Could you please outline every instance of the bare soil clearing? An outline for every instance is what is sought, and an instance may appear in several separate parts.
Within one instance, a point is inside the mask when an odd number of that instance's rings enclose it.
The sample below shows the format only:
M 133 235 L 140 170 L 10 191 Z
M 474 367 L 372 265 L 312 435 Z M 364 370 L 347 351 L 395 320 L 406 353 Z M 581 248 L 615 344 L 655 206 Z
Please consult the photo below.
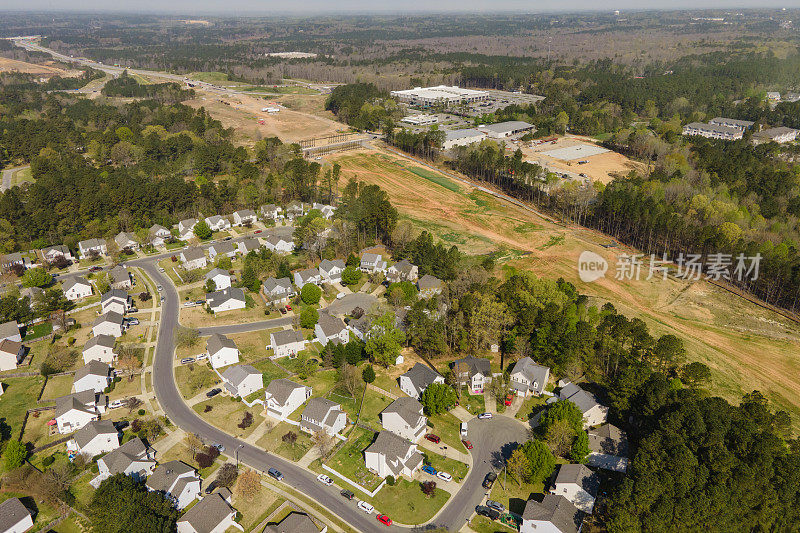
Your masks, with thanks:
M 39 64 L 30 63 L 2 57 L 0 57 L 0 72 L 17 72 L 36 75 L 49 78 L 53 76 L 68 77 L 76 77 L 81 75 L 83 71 L 75 70 L 69 70 L 61 68 L 50 62 Z

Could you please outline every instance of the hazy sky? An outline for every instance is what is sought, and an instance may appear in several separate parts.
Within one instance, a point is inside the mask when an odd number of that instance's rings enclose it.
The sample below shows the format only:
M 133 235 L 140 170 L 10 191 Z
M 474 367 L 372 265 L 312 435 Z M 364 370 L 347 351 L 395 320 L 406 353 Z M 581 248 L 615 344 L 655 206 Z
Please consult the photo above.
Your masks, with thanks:
M 722 8 L 751 7 L 780 7 L 795 8 L 800 7 L 800 0 L 613 0 L 609 2 L 599 2 L 595 0 L 438 0 L 434 2 L 427 0 L 335 0 L 308 0 L 301 2 L 293 2 L 270 0 L 158 0 L 124 0 L 113 2 L 106 0 L 0 0 L 0 10 L 91 11 L 163 12 L 182 13 L 209 13 L 234 15 L 251 13 L 274 14 L 291 12 L 311 15 L 321 13 L 341 12 L 478 11 L 520 11 L 531 12 L 554 11 L 647 9 Z

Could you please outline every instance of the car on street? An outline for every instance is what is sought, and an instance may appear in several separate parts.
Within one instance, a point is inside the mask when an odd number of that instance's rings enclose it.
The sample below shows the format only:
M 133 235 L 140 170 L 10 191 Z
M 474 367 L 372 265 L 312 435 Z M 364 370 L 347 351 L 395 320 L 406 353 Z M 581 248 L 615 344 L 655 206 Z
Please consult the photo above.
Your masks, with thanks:
M 392 520 L 386 515 L 381 514 L 377 515 L 377 520 L 381 522 L 383 524 L 387 526 L 393 525 L 392 524 Z
M 483 487 L 490 490 L 497 478 L 497 474 L 493 472 L 488 472 L 490 473 L 487 473 L 482 484 Z
M 274 468 L 269 468 L 268 473 L 271 476 L 278 481 L 282 481 L 284 476 L 281 472 Z
M 258 230 L 254 231 L 254 234 L 258 234 L 262 233 L 262 230 Z
M 479 414 L 478 417 L 480 419 L 492 419 L 493 417 L 492 413 L 486 412 Z
M 441 440 L 440 437 L 434 434 L 425 434 L 425 439 L 436 444 L 440 443 Z
M 423 465 L 421 469 L 422 469 L 422 471 L 431 475 L 434 476 L 437 474 L 437 470 L 433 467 L 430 465 Z
M 466 449 L 470 450 L 473 449 L 473 445 L 472 445 L 471 441 L 467 440 L 462 440 L 462 444 L 464 445 Z
M 501 513 L 505 512 L 505 508 L 504 505 L 496 501 L 492 500 L 487 500 L 485 505 Z
M 232 239 L 232 238 L 233 237 L 230 236 L 226 237 L 222 240 L 227 241 L 228 241 Z
M 341 495 L 348 500 L 353 500 L 354 498 L 354 493 L 348 490 L 344 489 L 340 491 L 340 495 Z
M 484 516 L 492 520 L 496 520 L 500 517 L 500 513 L 494 509 L 484 506 L 478 505 L 480 506 L 476 506 L 475 510 L 477 514 Z
M 207 398 L 211 398 L 221 393 L 222 392 L 221 388 L 214 388 L 206 393 Z
M 329 477 L 323 474 L 319 474 L 316 479 L 327 486 L 329 486 L 333 485 L 333 480 Z
M 289 311 L 293 310 L 292 309 L 291 305 L 286 304 L 288 305 L 286 305 L 286 310 Z
M 214 480 L 206 487 L 205 492 L 207 494 L 211 494 L 217 486 L 217 484 L 216 480 Z
M 187 364 L 192 363 L 196 360 L 192 357 L 188 357 L 190 358 L 184 358 L 180 360 L 181 364 Z
M 159 272 L 163 272 L 161 273 L 165 272 L 165 268 L 163 267 L 159 267 Z
M 446 482 L 448 482 L 452 480 L 452 475 L 448 473 L 440 471 L 438 471 L 436 475 L 436 477 Z
M 225 450 L 225 446 L 221 444 L 218 443 L 211 446 L 215 447 L 221 453 L 223 453 Z
M 162 285 L 157 285 L 157 291 L 162 293 L 163 289 Z
M 165 301 L 165 296 L 162 295 L 160 298 L 161 303 L 162 302 Z
M 467 422 L 462 422 L 460 425 L 460 433 L 462 437 L 466 437 L 468 432 L 468 426 Z
M 208 354 L 206 353 L 201 353 L 196 356 L 196 360 L 198 361 L 208 359 Z
M 504 402 L 505 406 L 510 406 L 513 402 L 513 398 L 514 398 L 512 394 L 508 394 L 505 399 Z
M 357 505 L 358 508 L 367 513 L 370 514 L 374 511 L 374 507 L 370 504 L 364 501 L 359 501 Z

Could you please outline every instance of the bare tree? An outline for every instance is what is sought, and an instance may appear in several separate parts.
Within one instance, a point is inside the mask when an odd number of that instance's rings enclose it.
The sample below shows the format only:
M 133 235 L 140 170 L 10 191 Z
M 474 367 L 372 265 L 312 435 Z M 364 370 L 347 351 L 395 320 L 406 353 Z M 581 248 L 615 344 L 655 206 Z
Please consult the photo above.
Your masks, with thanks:
M 196 457 L 197 453 L 203 450 L 204 444 L 201 438 L 197 435 L 193 433 L 188 433 L 184 439 L 184 442 L 191 453 L 193 461 Z
M 363 385 L 363 381 L 361 377 L 361 373 L 357 371 L 356 367 L 345 362 L 340 368 L 338 377 L 339 383 L 348 393 L 351 397 L 355 397 Z
M 180 347 L 190 347 L 196 345 L 199 340 L 199 330 L 192 328 L 188 328 L 180 326 L 176 326 L 174 330 L 175 344 Z
M 336 443 L 336 439 L 323 430 L 319 430 L 312 435 L 312 441 L 319 450 L 320 454 L 323 459 L 327 459 L 334 448 Z

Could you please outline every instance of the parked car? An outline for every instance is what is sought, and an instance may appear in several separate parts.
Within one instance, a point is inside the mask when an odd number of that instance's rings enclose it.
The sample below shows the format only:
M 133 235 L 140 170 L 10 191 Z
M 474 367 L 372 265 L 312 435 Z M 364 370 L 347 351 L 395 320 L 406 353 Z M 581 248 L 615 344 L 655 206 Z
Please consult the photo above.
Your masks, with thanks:
M 208 358 L 208 354 L 207 353 L 197 354 L 196 359 L 197 361 L 204 360 Z
M 433 434 L 426 434 L 425 436 L 426 440 L 428 440 L 436 444 L 440 443 L 441 439 L 437 435 Z
M 228 241 L 232 239 L 232 238 L 233 237 L 230 236 L 226 237 L 222 240 L 227 241 Z
M 494 509 L 484 506 L 476 506 L 476 513 L 491 519 L 492 520 L 496 520 L 500 517 L 500 513 Z
M 378 515 L 377 516 L 377 520 L 384 524 L 384 525 L 388 526 L 392 525 L 392 520 L 386 515 L 380 514 Z
M 125 320 L 127 321 L 129 325 L 139 325 L 139 319 L 137 318 L 129 318 Z
M 466 437 L 467 435 L 468 429 L 468 425 L 466 422 L 462 422 L 460 426 L 460 433 L 462 437 Z
M 483 482 L 482 485 L 485 488 L 490 490 L 497 478 L 497 474 L 493 472 L 488 472 L 490 473 L 487 473 Z
M 280 310 L 280 313 L 285 315 L 287 312 L 285 308 L 283 307 L 282 307 L 278 310 Z
M 433 476 L 436 476 L 437 472 L 437 470 L 430 465 L 423 465 L 422 467 L 422 471 L 429 474 Z
M 98 266 L 93 266 L 89 268 L 89 272 L 97 272 L 102 270 L 102 267 Z
M 462 444 L 464 445 L 466 449 L 470 450 L 473 449 L 473 445 L 472 445 L 471 441 L 467 440 L 462 440 Z
M 291 305 L 287 304 L 286 306 L 286 310 L 289 311 L 293 310 L 292 309 Z
M 438 471 L 436 475 L 438 478 L 446 482 L 448 482 L 452 480 L 452 476 L 448 473 L 440 471 Z
M 504 402 L 505 406 L 510 406 L 513 402 L 514 397 L 513 396 L 512 394 L 508 394 L 505 399 Z
M 359 501 L 357 505 L 358 508 L 369 514 L 370 514 L 374 511 L 374 507 L 370 504 L 364 501 Z
M 222 389 L 220 388 L 214 388 L 206 393 L 207 398 L 211 398 L 217 395 L 222 392 Z
M 161 267 L 158 268 L 159 272 L 163 272 L 161 273 L 165 272 L 165 268 Z
M 181 364 L 187 364 L 192 363 L 196 360 L 192 357 L 188 357 L 190 358 L 184 358 L 180 360 Z
M 487 500 L 486 503 L 487 506 L 501 513 L 505 512 L 505 508 L 504 505 L 496 501 L 492 500 Z
M 111 400 L 113 401 L 109 402 L 108 407 L 111 409 L 121 408 L 124 404 L 125 403 L 121 400 Z
M 207 494 L 211 494 L 217 486 L 217 482 L 218 481 L 214 480 L 206 487 L 205 492 Z
M 221 453 L 225 451 L 225 449 L 224 445 L 218 443 L 211 445 L 218 449 L 219 452 Z
M 281 472 L 274 468 L 269 468 L 268 473 L 271 476 L 278 481 L 282 481 L 284 476 Z
M 486 412 L 479 414 L 478 417 L 480 419 L 492 419 L 493 417 L 492 413 Z
M 254 234 L 258 234 L 262 233 L 262 230 L 258 230 L 254 231 Z
M 158 292 L 162 292 L 163 291 L 163 287 L 161 285 L 157 285 L 157 290 Z
M 319 474 L 316 479 L 327 486 L 331 486 L 333 484 L 333 480 L 329 477 L 323 474 Z
M 350 500 L 354 499 L 354 493 L 348 490 L 344 489 L 340 491 L 340 494 L 347 499 Z
M 336 299 L 339 300 L 344 298 L 345 297 L 345 293 L 341 292 L 337 294 Z

